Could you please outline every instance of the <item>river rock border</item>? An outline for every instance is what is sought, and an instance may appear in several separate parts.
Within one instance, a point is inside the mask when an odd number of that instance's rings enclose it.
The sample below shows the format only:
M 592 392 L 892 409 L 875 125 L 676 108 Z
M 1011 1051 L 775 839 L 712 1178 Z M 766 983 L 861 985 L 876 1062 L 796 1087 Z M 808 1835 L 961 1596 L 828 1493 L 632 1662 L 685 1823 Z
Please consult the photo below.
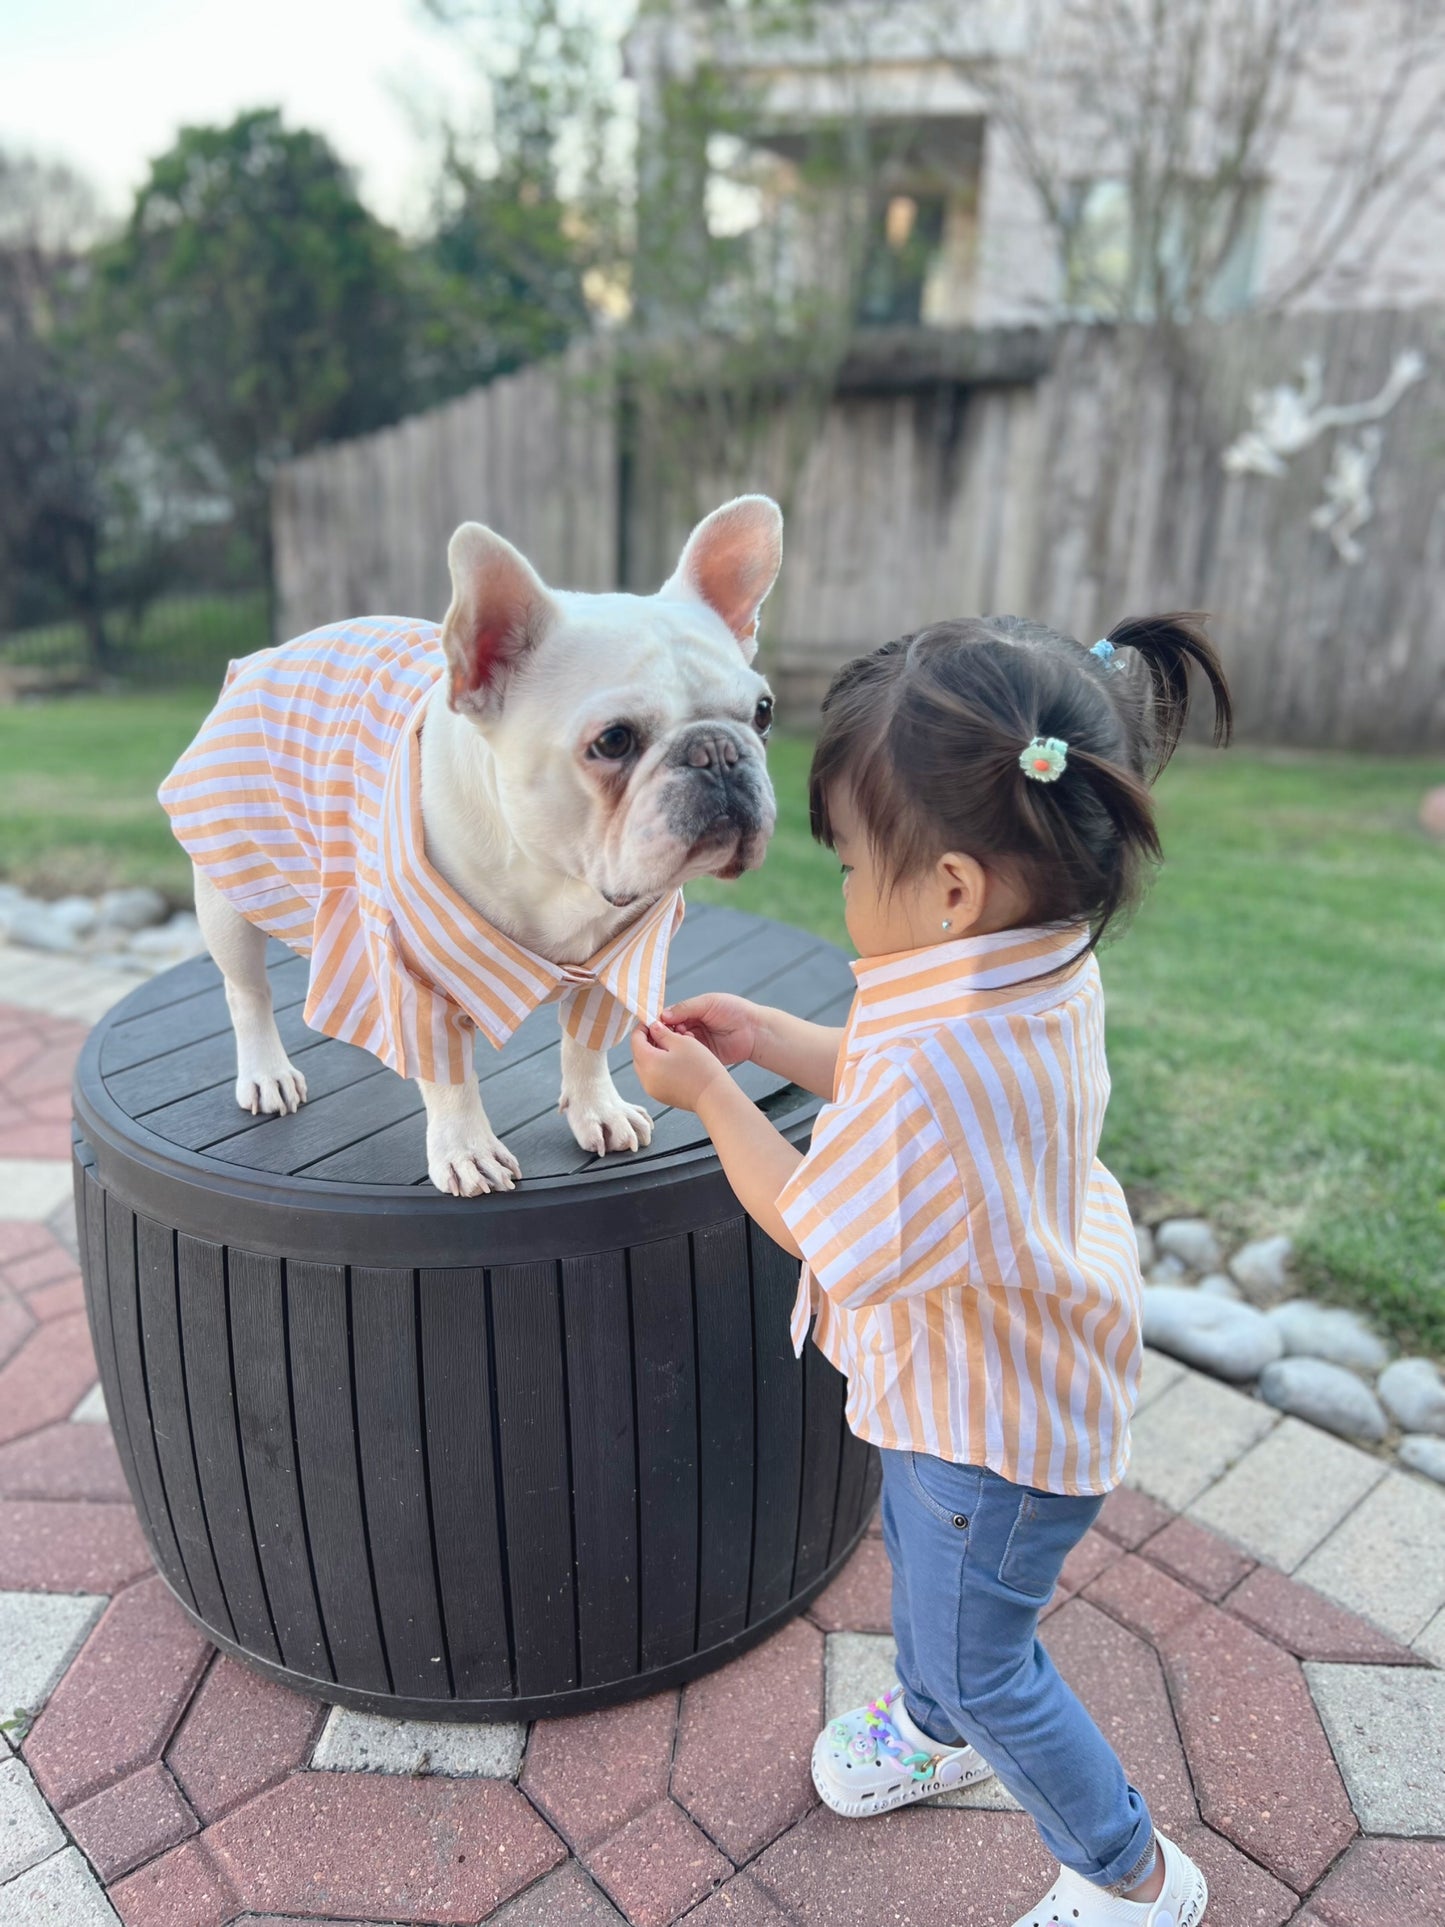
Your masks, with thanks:
M 1445 1485 L 1445 1381 L 1436 1362 L 1426 1357 L 1394 1357 L 1389 1345 L 1358 1312 L 1319 1303 L 1294 1293 L 1291 1240 L 1283 1235 L 1250 1241 L 1229 1254 L 1215 1229 L 1203 1218 L 1172 1218 L 1154 1226 L 1136 1225 L 1144 1282 L 1142 1331 L 1146 1343 L 1235 1385 L 1252 1386 L 1257 1396 L 1277 1409 L 1386 1455 L 1411 1470 Z

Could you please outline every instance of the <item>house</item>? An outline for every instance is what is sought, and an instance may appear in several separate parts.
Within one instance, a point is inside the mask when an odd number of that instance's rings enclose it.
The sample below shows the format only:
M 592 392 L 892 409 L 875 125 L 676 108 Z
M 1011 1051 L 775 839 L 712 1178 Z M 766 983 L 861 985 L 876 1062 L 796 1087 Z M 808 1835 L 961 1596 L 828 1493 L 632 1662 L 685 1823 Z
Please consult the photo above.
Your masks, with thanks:
M 707 144 L 698 218 L 757 237 L 776 273 L 802 287 L 840 283 L 844 229 L 854 236 L 848 282 L 858 322 L 949 327 L 1015 324 L 1064 314 L 1145 317 L 1163 305 L 1218 316 L 1265 304 L 1287 308 L 1407 307 L 1445 299 L 1445 62 L 1439 28 L 1407 0 L 1175 0 L 1165 14 L 1174 74 L 1191 76 L 1158 112 L 1158 78 L 1117 23 L 1148 12 L 1095 0 L 833 0 L 742 6 L 723 0 L 663 0 L 643 10 L 627 41 L 627 65 L 638 91 L 641 181 L 674 113 L 677 91 L 708 73 L 745 105 L 746 135 L 720 134 Z M 841 169 L 832 219 L 797 214 L 806 160 L 829 129 L 840 148 L 861 131 L 861 195 Z

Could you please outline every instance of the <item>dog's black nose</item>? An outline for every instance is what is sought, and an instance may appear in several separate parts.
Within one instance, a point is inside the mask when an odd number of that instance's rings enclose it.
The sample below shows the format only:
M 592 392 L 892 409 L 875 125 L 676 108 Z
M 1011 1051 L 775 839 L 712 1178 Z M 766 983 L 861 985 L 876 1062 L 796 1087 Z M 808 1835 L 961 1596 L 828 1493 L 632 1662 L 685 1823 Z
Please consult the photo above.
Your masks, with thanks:
M 678 744 L 677 753 L 680 762 L 694 769 L 712 769 L 720 772 L 736 768 L 742 753 L 737 742 L 725 732 L 701 729 L 690 733 Z

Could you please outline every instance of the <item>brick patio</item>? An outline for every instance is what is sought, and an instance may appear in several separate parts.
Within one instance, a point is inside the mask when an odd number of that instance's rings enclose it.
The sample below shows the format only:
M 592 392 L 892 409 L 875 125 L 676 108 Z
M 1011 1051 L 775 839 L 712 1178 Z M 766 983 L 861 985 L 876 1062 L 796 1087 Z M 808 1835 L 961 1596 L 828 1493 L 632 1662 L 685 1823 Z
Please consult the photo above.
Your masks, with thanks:
M 0 1719 L 23 1707 L 35 1723 L 0 1741 L 0 1927 L 279 1927 L 280 1922 L 609 1927 L 760 1927 L 852 1921 L 914 1927 L 1007 1923 L 1046 1888 L 1051 1866 L 1027 1822 L 992 1783 L 878 1821 L 844 1823 L 817 1806 L 806 1763 L 820 1721 L 890 1678 L 887 1556 L 873 1535 L 810 1613 L 746 1657 L 683 1690 L 586 1717 L 522 1727 L 425 1727 L 331 1713 L 213 1653 L 152 1573 L 99 1404 L 66 1213 L 65 1091 L 84 1026 L 123 985 L 68 974 L 52 985 L 1 947 L 0 1090 Z M 1061 1669 L 1092 1708 L 1164 1824 L 1206 1868 L 1220 1927 L 1445 1927 L 1445 1492 L 1160 1357 L 1149 1358 L 1131 1477 L 1071 1559 L 1043 1632 Z

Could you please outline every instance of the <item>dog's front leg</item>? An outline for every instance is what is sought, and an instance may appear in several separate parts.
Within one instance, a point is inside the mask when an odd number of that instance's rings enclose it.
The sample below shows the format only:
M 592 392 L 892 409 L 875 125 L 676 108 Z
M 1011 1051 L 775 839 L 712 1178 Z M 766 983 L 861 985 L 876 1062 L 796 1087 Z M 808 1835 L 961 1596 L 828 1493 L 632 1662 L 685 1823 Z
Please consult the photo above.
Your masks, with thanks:
M 494 1190 L 510 1191 L 521 1174 L 519 1163 L 492 1130 L 483 1106 L 475 1077 L 458 1085 L 416 1080 L 426 1106 L 428 1174 L 437 1189 L 459 1196 L 479 1196 Z
M 580 1044 L 564 1030 L 561 1039 L 561 1084 L 560 1109 L 566 1113 L 571 1130 L 581 1148 L 601 1156 L 610 1151 L 634 1151 L 650 1143 L 654 1124 L 648 1110 L 623 1100 L 612 1079 L 605 1054 Z

